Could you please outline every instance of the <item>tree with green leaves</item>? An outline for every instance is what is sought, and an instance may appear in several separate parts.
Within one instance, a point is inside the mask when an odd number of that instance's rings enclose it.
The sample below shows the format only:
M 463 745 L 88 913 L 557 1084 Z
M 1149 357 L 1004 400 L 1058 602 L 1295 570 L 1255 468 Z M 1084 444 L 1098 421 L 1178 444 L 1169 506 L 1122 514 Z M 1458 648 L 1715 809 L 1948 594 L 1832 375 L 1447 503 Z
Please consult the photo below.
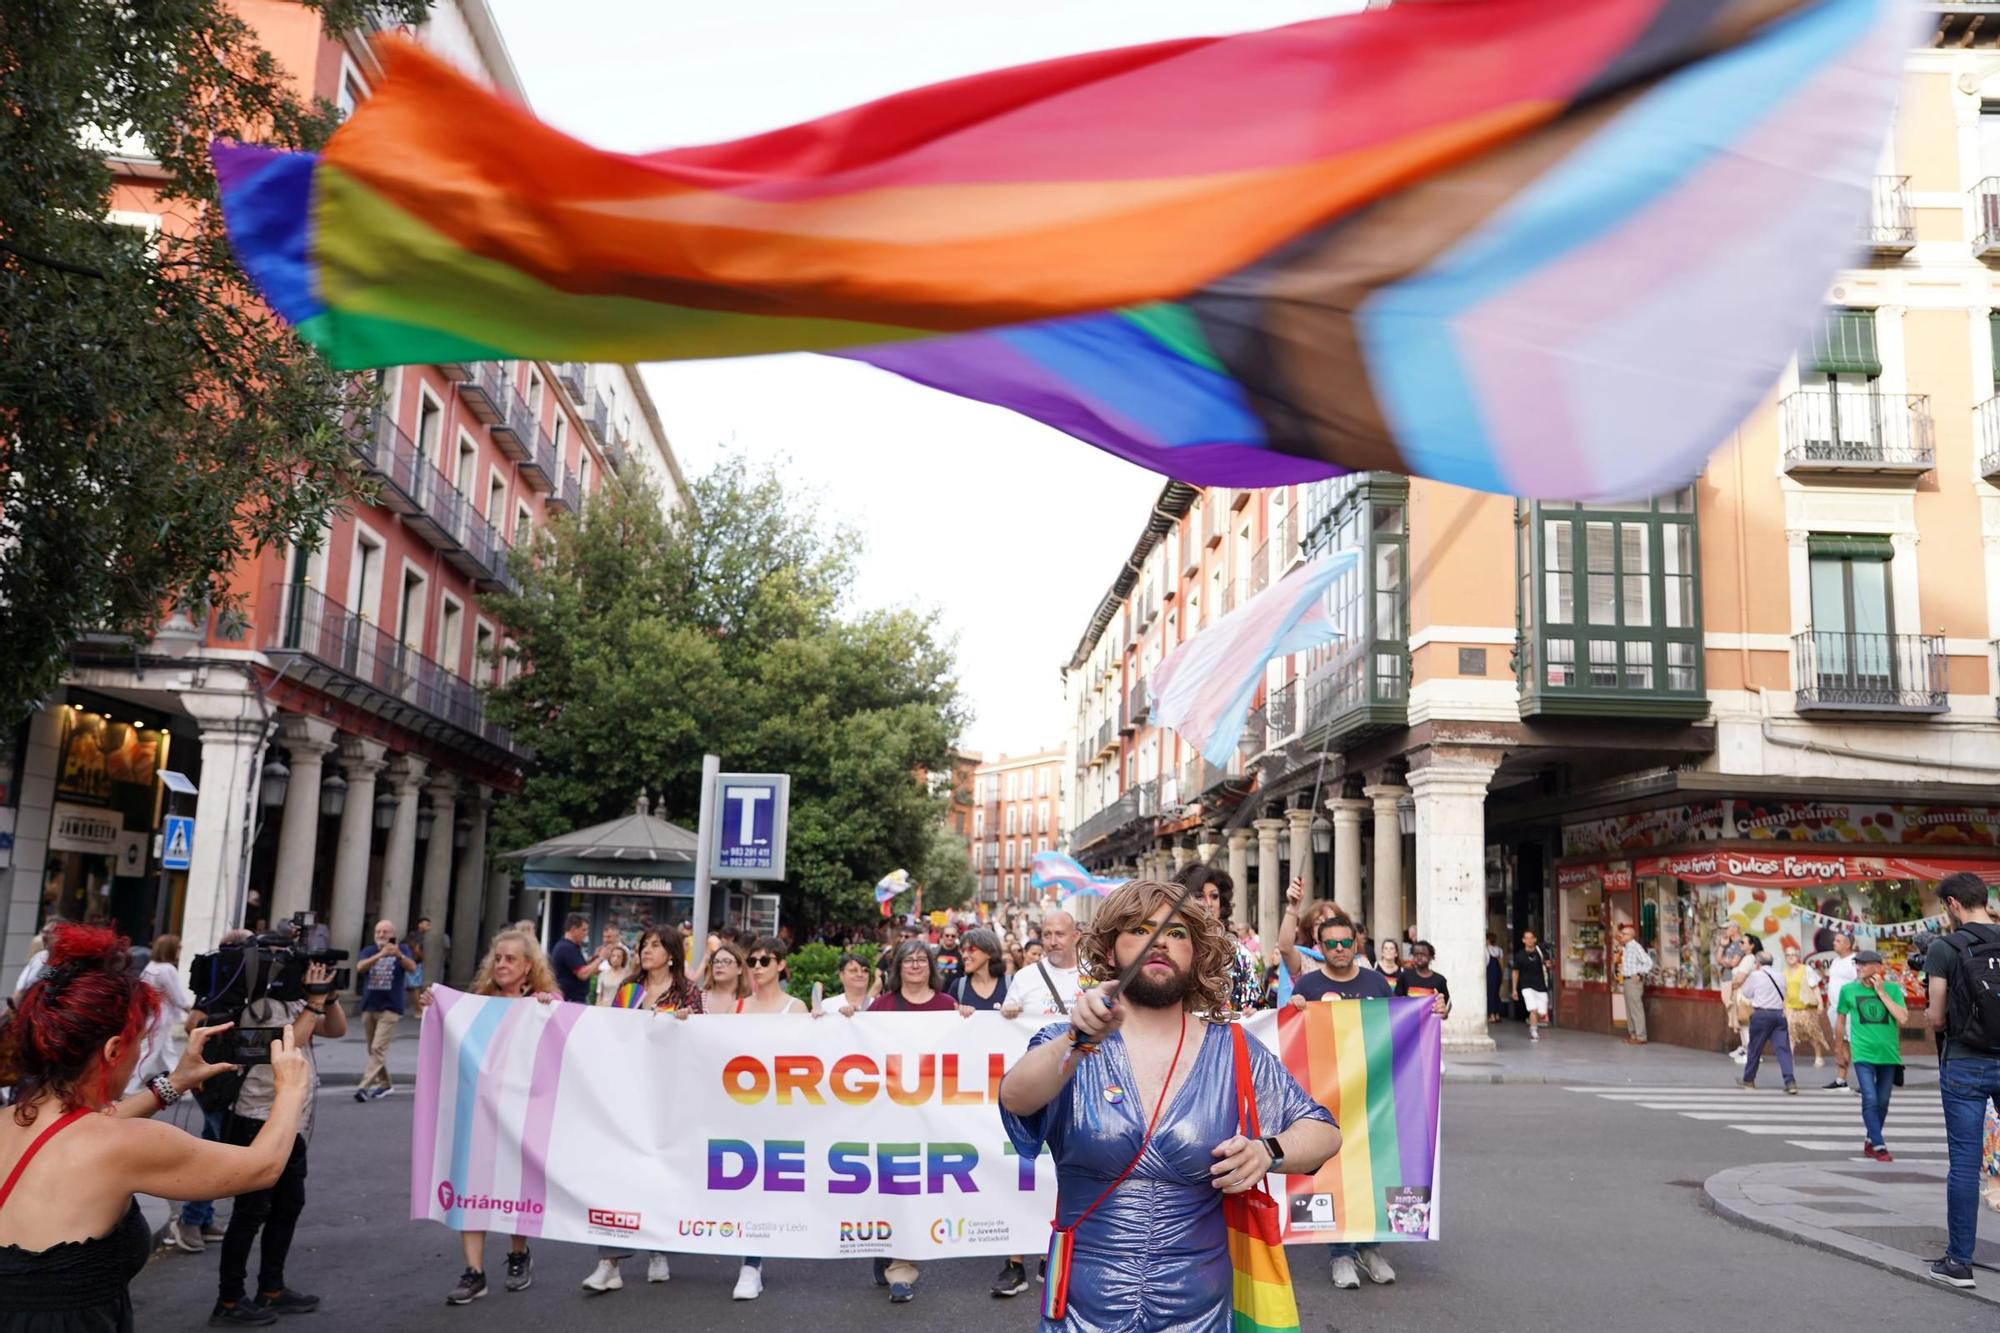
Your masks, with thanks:
M 495 811 L 497 846 L 518 847 L 625 812 L 642 788 L 664 794 L 664 816 L 691 828 L 696 821 L 702 756 L 714 751 L 727 769 L 791 774 L 787 912 L 810 920 L 861 919 L 874 914 L 873 884 L 895 867 L 932 869 L 947 797 L 932 792 L 923 774 L 942 769 L 964 721 L 951 652 L 932 617 L 904 609 L 851 613 L 846 604 L 853 577 L 854 536 L 830 528 L 771 474 L 731 461 L 691 483 L 688 503 L 666 513 L 657 495 L 635 480 L 604 490 L 576 519 L 558 519 L 537 550 L 516 556 L 520 595 L 488 597 L 485 605 L 510 627 L 524 671 L 493 695 L 490 713 L 538 752 L 523 793 Z
M 230 571 L 248 555 L 316 533 L 337 504 L 362 488 L 338 423 L 364 408 L 362 388 L 334 374 L 252 295 L 227 249 L 207 147 L 214 138 L 243 138 L 286 148 L 317 148 L 338 121 L 332 105 L 305 97 L 227 0 L 24 0 L 0 5 L 0 278 L 0 728 L 10 724 L 60 680 L 67 646 L 93 630 L 148 638 L 161 615 L 175 604 L 230 610 Z M 332 31 L 421 20 L 428 0 L 301 0 Z

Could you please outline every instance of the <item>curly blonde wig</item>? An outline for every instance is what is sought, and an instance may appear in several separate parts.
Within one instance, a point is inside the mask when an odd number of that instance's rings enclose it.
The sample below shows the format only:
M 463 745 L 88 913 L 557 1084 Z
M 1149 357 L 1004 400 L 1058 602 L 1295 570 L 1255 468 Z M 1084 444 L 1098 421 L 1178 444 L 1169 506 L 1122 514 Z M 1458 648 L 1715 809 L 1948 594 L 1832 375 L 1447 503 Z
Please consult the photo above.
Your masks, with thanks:
M 1080 963 L 1084 975 L 1101 984 L 1115 980 L 1121 970 L 1115 960 L 1115 946 L 1121 934 L 1136 924 L 1143 924 L 1157 912 L 1170 907 L 1182 892 L 1182 885 L 1137 879 L 1106 895 L 1079 942 Z M 1192 895 L 1181 907 L 1180 918 L 1189 926 L 1194 950 L 1185 1005 L 1196 1013 L 1226 1014 L 1235 946 L 1216 915 Z
M 493 980 L 493 965 L 498 948 L 505 941 L 520 945 L 528 966 L 525 994 L 534 995 L 557 991 L 558 987 L 553 968 L 539 941 L 532 932 L 509 926 L 495 935 L 473 981 L 471 989 L 473 994 L 491 996 L 500 994 Z

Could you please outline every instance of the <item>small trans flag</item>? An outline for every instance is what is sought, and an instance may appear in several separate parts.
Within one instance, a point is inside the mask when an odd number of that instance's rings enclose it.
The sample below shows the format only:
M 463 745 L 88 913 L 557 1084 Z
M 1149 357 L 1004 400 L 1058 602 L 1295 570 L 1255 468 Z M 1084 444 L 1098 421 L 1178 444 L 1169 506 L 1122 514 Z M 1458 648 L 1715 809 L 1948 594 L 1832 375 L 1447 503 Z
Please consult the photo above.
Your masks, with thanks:
M 1030 885 L 1037 889 L 1056 887 L 1070 894 L 1100 895 L 1121 886 L 1124 881 L 1101 878 L 1093 875 L 1072 857 L 1056 851 L 1044 851 L 1036 854 L 1031 862 Z

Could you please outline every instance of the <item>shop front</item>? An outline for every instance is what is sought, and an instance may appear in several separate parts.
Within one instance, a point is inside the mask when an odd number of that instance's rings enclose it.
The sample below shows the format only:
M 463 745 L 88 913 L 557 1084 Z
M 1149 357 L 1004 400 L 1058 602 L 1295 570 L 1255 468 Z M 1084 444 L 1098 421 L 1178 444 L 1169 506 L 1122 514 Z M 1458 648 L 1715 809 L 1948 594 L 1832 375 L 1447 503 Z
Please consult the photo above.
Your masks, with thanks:
M 1616 930 L 1631 922 L 1656 961 L 1647 989 L 1649 1029 L 1657 1041 L 1721 1050 L 1728 1034 L 1716 951 L 1729 924 L 1758 939 L 1775 958 L 1794 946 L 1810 957 L 1831 952 L 1834 935 L 1846 933 L 1884 954 L 1891 978 L 1920 1007 L 1923 988 L 1908 963 L 1912 941 L 1920 932 L 1943 924 L 1934 891 L 1939 880 L 1961 870 L 2000 880 L 2000 811 L 1968 808 L 1719 799 L 1567 826 L 1563 832 L 1565 854 L 1556 871 L 1559 920 L 1557 1022 L 1607 1034 L 1626 1028 Z
M 693 918 L 696 834 L 652 814 L 650 799 L 642 795 L 632 814 L 545 841 L 501 857 L 521 862 L 523 887 L 536 903 L 545 945 L 553 943 L 569 913 L 580 913 L 590 921 L 592 941 L 599 939 L 606 927 L 616 927 L 629 946 L 649 927 L 686 927 Z

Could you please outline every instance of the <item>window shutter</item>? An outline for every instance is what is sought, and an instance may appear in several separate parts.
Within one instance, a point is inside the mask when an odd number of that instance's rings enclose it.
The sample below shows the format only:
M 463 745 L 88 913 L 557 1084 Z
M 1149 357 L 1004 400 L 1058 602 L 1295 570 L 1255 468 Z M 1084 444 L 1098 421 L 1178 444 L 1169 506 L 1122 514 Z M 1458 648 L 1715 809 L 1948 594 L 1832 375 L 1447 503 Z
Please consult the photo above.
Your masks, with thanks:
M 1810 369 L 1819 373 L 1879 376 L 1882 370 L 1877 349 L 1874 310 L 1840 310 L 1826 311 L 1821 324 L 1815 331 L 1808 354 Z
M 1893 548 L 1889 538 L 1881 535 L 1843 535 L 1808 534 L 1808 557 L 1887 562 L 1893 558 Z

